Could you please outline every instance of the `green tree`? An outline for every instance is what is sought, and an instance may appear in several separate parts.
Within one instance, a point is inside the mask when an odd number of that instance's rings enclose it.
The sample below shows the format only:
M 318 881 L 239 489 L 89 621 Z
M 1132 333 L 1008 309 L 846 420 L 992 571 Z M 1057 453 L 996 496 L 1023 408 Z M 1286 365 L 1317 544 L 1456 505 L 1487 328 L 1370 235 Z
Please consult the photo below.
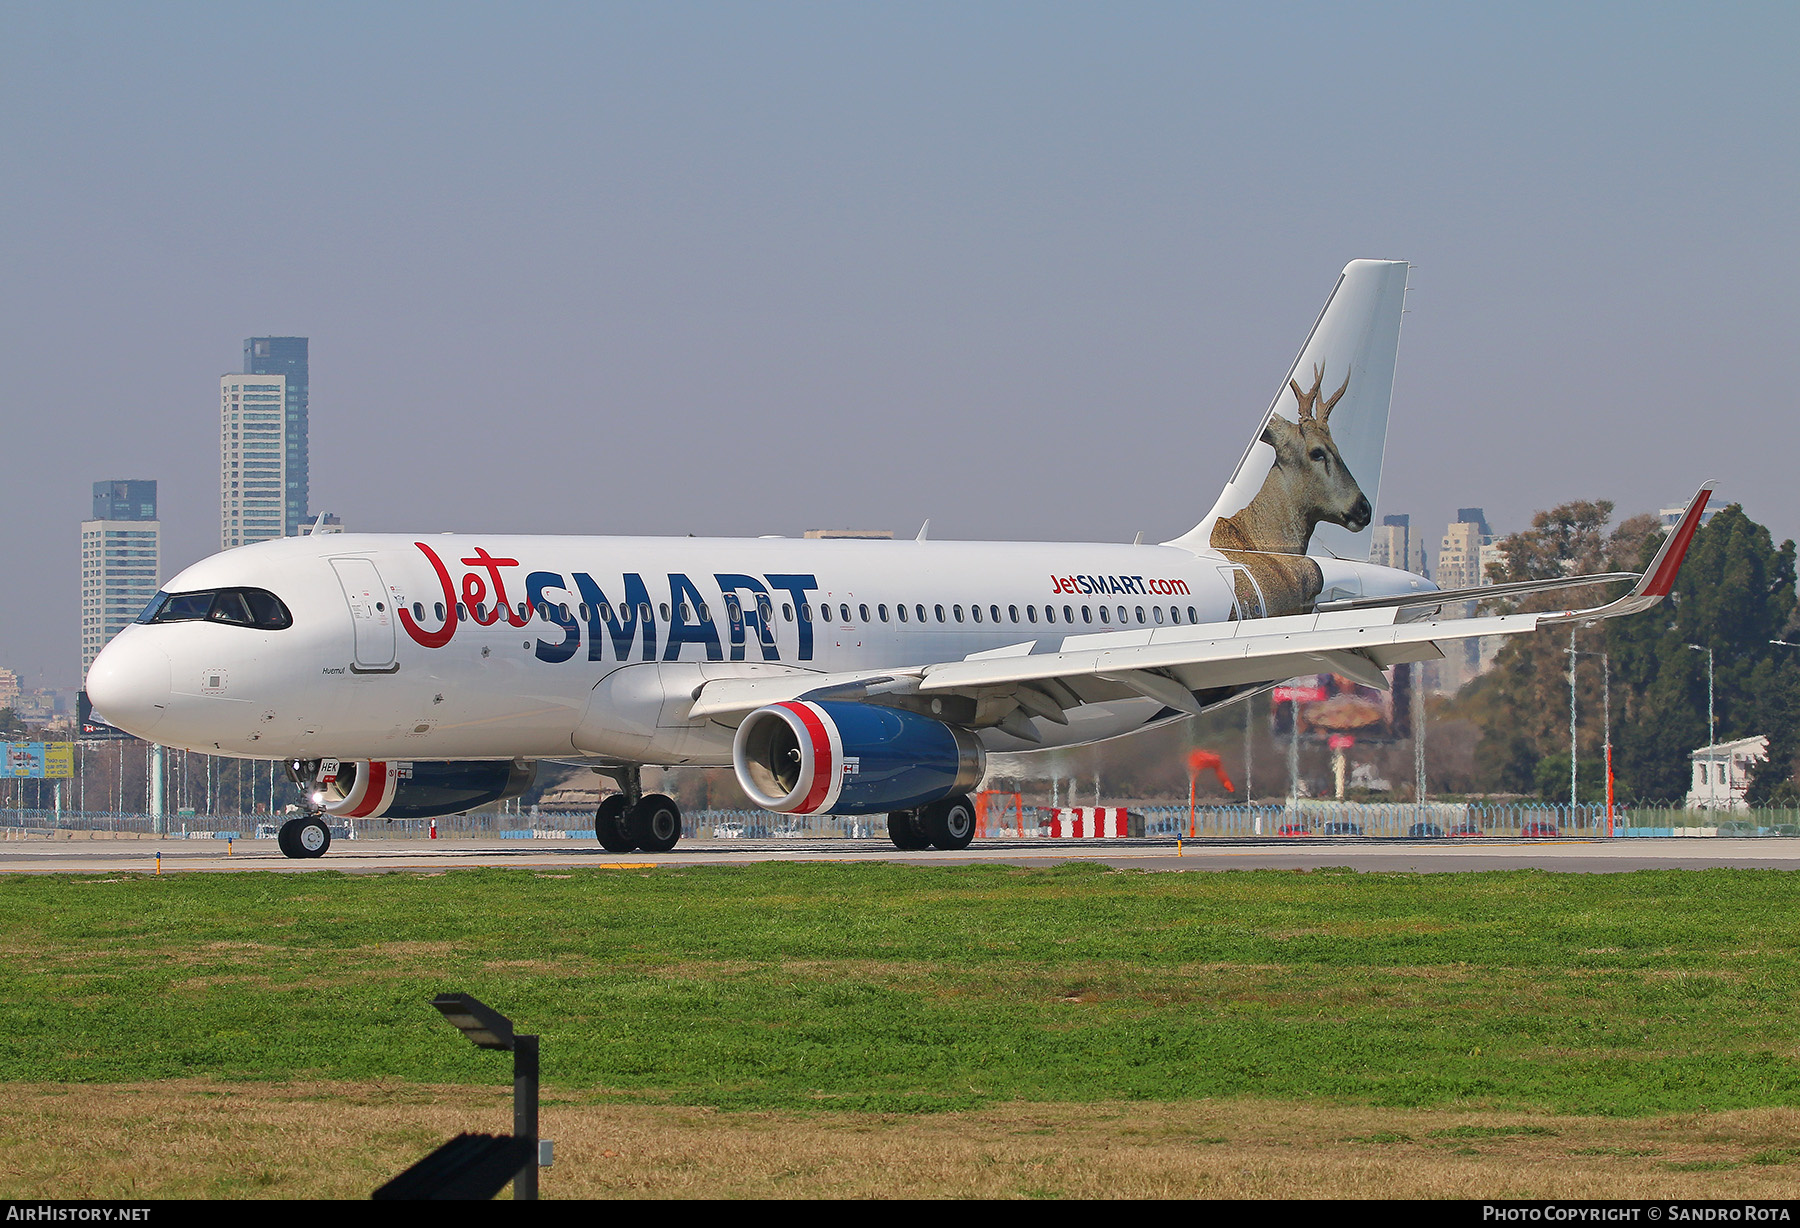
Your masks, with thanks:
M 1670 599 L 1651 612 L 1605 625 L 1616 678 L 1624 683 L 1626 721 L 1615 743 L 1624 774 L 1637 797 L 1674 798 L 1685 795 L 1692 777 L 1687 753 L 1707 743 L 1707 655 L 1688 646 L 1713 651 L 1715 737 L 1721 742 L 1763 733 L 1773 741 L 1769 770 L 1758 773 L 1758 801 L 1791 776 L 1796 740 L 1796 696 L 1800 691 L 1800 663 L 1793 650 L 1770 644 L 1789 629 L 1796 610 L 1796 548 L 1792 540 L 1775 547 L 1768 529 L 1747 518 L 1740 506 L 1732 503 L 1698 531 Z M 1652 548 L 1647 544 L 1639 562 L 1647 565 Z
M 1691 776 L 1688 753 L 1707 743 L 1707 657 L 1688 645 L 1713 649 L 1716 737 L 1722 741 L 1764 733 L 1772 741 L 1769 765 L 1755 776 L 1752 801 L 1791 795 L 1794 760 L 1800 752 L 1800 651 L 1769 643 L 1797 632 L 1795 543 L 1774 544 L 1770 533 L 1734 504 L 1721 509 L 1696 535 L 1672 596 L 1647 613 L 1574 630 L 1578 745 L 1583 786 L 1602 754 L 1602 651 L 1610 666 L 1610 702 L 1615 774 L 1621 798 L 1669 799 L 1685 796 Z M 1457 713 L 1479 722 L 1485 732 L 1476 754 L 1479 778 L 1488 789 L 1566 797 L 1569 756 L 1570 630 L 1562 628 L 1509 638 L 1491 670 L 1456 698 Z M 1496 582 L 1598 571 L 1642 571 L 1664 537 L 1653 517 L 1634 516 L 1607 532 L 1613 506 L 1607 501 L 1576 501 L 1536 514 L 1531 528 L 1501 541 L 1504 563 L 1489 570 Z M 1507 608 L 1524 610 L 1598 604 L 1617 588 L 1540 593 Z
M 1570 630 L 1563 629 L 1507 638 L 1492 668 L 1457 697 L 1458 713 L 1476 721 L 1485 732 L 1476 752 L 1477 777 L 1488 790 L 1568 798 Z M 1634 516 L 1608 532 L 1614 504 L 1606 500 L 1572 502 L 1535 514 L 1531 528 L 1501 540 L 1502 564 L 1490 565 L 1488 579 L 1499 582 L 1555 578 L 1572 574 L 1636 570 L 1638 555 L 1661 535 L 1654 516 Z M 1599 653 L 1606 647 L 1603 630 L 1574 628 L 1578 745 L 1585 778 L 1589 759 L 1601 761 L 1604 739 L 1602 723 L 1594 717 L 1602 710 L 1604 681 Z M 1617 592 L 1617 584 L 1538 593 L 1516 601 L 1492 603 L 1507 611 L 1545 610 L 1600 604 Z M 1546 758 L 1561 762 L 1560 773 L 1538 770 Z M 1593 778 L 1603 792 L 1603 770 Z M 1549 786 L 1560 779 L 1560 790 Z

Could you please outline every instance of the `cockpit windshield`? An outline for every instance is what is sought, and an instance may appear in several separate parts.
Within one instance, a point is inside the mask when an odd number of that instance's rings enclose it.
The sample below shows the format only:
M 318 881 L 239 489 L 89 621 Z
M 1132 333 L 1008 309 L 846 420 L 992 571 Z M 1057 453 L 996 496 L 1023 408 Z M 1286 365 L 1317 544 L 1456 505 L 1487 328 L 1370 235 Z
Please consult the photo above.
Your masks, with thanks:
M 286 629 L 292 625 L 291 614 L 278 597 L 268 591 L 254 588 L 226 588 L 226 589 L 181 593 L 158 592 L 136 621 L 140 623 L 167 623 L 202 620 L 272 630 Z

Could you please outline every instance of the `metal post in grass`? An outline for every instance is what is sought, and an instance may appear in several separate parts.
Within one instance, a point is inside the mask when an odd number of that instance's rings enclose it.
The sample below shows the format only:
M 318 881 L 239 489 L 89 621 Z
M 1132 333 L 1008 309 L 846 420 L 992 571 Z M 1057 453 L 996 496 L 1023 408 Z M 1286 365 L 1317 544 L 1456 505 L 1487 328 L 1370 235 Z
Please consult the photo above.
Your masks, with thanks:
M 511 1174 L 515 1200 L 536 1200 L 538 1193 L 537 1168 L 549 1160 L 538 1137 L 539 1095 L 539 1036 L 516 1033 L 510 1020 L 468 994 L 439 994 L 430 1004 L 478 1048 L 512 1051 L 514 1059 L 514 1123 L 512 1139 L 520 1162 Z M 460 1140 L 454 1140 L 445 1147 L 454 1148 Z

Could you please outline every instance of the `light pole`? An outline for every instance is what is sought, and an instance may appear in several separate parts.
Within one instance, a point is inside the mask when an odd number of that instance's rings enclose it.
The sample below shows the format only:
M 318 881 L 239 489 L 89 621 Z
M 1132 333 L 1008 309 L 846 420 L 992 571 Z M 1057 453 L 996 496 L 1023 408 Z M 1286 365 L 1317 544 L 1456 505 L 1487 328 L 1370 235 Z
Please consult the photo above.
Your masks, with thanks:
M 431 1003 L 478 1048 L 510 1050 L 514 1058 L 514 1138 L 529 1141 L 528 1159 L 519 1168 L 513 1180 L 515 1200 L 536 1200 L 538 1191 L 539 1036 L 516 1033 L 508 1019 L 467 994 L 440 994 Z
M 1571 708 L 1573 717 L 1573 658 L 1579 655 L 1598 656 L 1602 659 L 1603 675 L 1603 744 L 1607 824 L 1609 837 L 1613 835 L 1614 809 L 1614 778 L 1610 737 L 1610 662 L 1608 652 L 1603 649 L 1598 652 L 1584 651 L 1577 653 L 1571 647 Z M 1573 729 L 1572 724 L 1572 756 L 1574 752 Z
M 1572 826 L 1575 819 L 1578 796 L 1577 695 L 1577 669 L 1576 628 L 1571 624 L 1568 653 L 1569 657 L 1570 730 L 1571 746 L 1570 799 L 1569 819 Z
M 1716 744 L 1714 729 L 1714 650 L 1709 646 L 1705 647 L 1693 644 L 1688 644 L 1689 649 L 1706 652 L 1708 660 L 1708 775 L 1709 787 L 1708 792 L 1712 802 L 1712 809 L 1717 810 L 1716 778 L 1718 774 L 1712 759 L 1713 748 Z

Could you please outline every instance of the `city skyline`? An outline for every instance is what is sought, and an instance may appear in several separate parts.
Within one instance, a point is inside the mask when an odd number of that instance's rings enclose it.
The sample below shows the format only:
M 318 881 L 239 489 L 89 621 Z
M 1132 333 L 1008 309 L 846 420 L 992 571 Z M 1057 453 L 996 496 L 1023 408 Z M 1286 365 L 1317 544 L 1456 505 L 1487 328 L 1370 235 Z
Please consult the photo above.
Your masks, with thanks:
M 874 524 L 943 538 L 1165 540 L 1195 525 L 1223 484 L 1338 269 L 1359 256 L 1413 260 L 1379 514 L 1410 510 L 1422 532 L 1473 498 L 1503 527 L 1569 499 L 1611 498 L 1623 514 L 1679 503 L 1705 478 L 1781 538 L 1800 535 L 1782 354 L 1800 319 L 1792 294 L 1800 102 L 1787 82 L 1800 16 L 1792 7 L 1653 11 L 1600 7 L 1017 9 L 992 6 L 650 10 L 603 4 L 575 10 L 463 11 L 424 23 L 404 9 L 268 10 L 235 22 L 206 7 L 165 11 L 15 5 L 0 20 L 0 117 L 17 188 L 0 199 L 8 262 L 0 435 L 11 465 L 0 503 L 9 524 L 73 525 L 87 484 L 120 473 L 158 477 L 168 574 L 217 549 L 216 424 L 195 412 L 252 337 L 307 336 L 327 361 L 309 385 L 309 501 L 365 531 L 766 534 Z M 26 677 L 73 687 L 80 665 L 67 615 L 80 560 L 16 533 L 1 542 L 0 660 Z M 1305 78 L 1308 89 L 1269 89 L 1271 73 Z

